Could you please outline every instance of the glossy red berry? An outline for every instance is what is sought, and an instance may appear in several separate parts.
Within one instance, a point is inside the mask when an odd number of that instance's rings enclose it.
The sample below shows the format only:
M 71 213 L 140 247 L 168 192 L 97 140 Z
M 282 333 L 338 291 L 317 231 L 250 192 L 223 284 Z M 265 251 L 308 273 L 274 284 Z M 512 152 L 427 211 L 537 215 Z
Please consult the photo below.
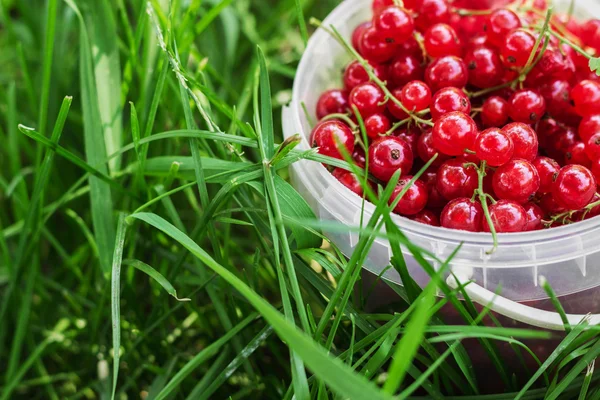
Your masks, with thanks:
M 600 114 L 594 114 L 587 116 L 582 119 L 579 125 L 578 132 L 579 136 L 582 141 L 587 142 L 589 138 L 598 133 L 600 133 Z
M 430 107 L 432 95 L 430 88 L 424 82 L 418 81 L 413 81 L 406 84 L 402 90 L 400 99 L 403 105 L 411 112 L 418 112 Z
M 552 215 L 559 214 L 566 211 L 566 209 L 558 203 L 552 193 L 549 193 L 542 195 L 538 204 L 547 215 Z
M 494 174 L 493 179 L 493 187 L 496 195 L 499 199 L 514 201 L 521 204 L 524 204 L 530 201 L 540 188 L 540 178 L 535 168 L 530 162 L 523 160 L 513 160 L 498 168 Z
M 513 11 L 506 9 L 498 9 L 487 16 L 484 30 L 487 35 L 488 39 L 494 46 L 499 47 L 503 44 L 506 35 L 512 31 L 521 27 L 521 20 Z
M 445 114 L 452 112 L 459 111 L 469 115 L 471 111 L 471 103 L 468 96 L 462 90 L 452 87 L 448 87 L 438 91 L 433 97 L 431 105 L 431 113 L 433 121 L 436 121 Z
M 497 233 L 510 233 L 523 232 L 527 226 L 528 218 L 525 209 L 519 204 L 513 201 L 501 200 L 496 203 L 489 206 L 490 217 Z M 483 232 L 491 232 L 490 227 L 486 218 L 483 218 Z
M 542 194 L 548 193 L 552 191 L 554 180 L 556 176 L 560 170 L 560 164 L 554 160 L 548 157 L 537 157 L 532 163 L 538 173 L 538 175 L 540 178 L 540 187 L 538 192 Z
M 588 139 L 587 144 L 586 142 L 585 149 L 586 153 L 590 160 L 595 160 L 600 159 L 600 133 L 597 133 Z
M 505 126 L 502 130 L 509 137 L 513 143 L 515 148 L 514 157 L 530 161 L 536 158 L 537 156 L 539 144 L 536 132 L 527 124 L 515 122 Z
M 492 96 L 485 100 L 485 102 L 483 103 L 481 115 L 483 124 L 489 127 L 503 127 L 507 122 L 509 117 L 508 113 L 509 105 L 507 101 L 502 98 L 498 96 Z
M 432 226 L 438 227 L 440 226 L 440 222 L 439 218 L 437 214 L 430 210 L 424 210 L 419 213 L 413 217 L 413 220 L 420 223 Z
M 505 67 L 510 68 L 521 68 L 525 66 L 535 45 L 536 39 L 532 34 L 524 30 L 517 29 L 511 32 L 506 35 L 502 44 L 500 52 L 502 61 Z
M 469 71 L 469 83 L 472 85 L 482 89 L 491 88 L 500 84 L 505 74 L 503 66 L 497 51 L 491 47 L 487 46 L 480 46 L 467 51 L 464 61 Z
M 405 41 L 411 37 L 414 31 L 414 22 L 410 14 L 399 7 L 392 5 L 382 10 L 377 14 L 375 16 L 373 20 L 374 25 L 378 32 L 384 37 L 386 41 L 392 41 L 396 43 L 400 43 Z
M 482 229 L 483 218 L 484 214 L 481 204 L 477 202 L 472 202 L 470 198 L 458 198 L 448 203 L 442 212 L 440 220 L 441 226 L 446 228 L 474 232 L 480 232 Z
M 348 171 L 342 169 L 336 168 L 332 173 L 333 176 L 345 186 L 362 198 L 364 191 L 361 182 L 356 175 Z
M 417 21 L 416 21 L 419 28 L 424 32 L 429 27 L 438 23 L 448 23 L 450 20 L 451 13 L 450 7 L 445 0 L 423 0 L 419 10 Z
M 368 28 L 372 27 L 372 23 L 369 21 L 361 24 L 357 26 L 353 32 L 352 37 L 352 43 L 353 47 L 357 50 L 359 50 L 360 44 L 361 39 L 363 34 Z
M 459 158 L 446 161 L 437 171 L 437 182 L 436 186 L 440 194 L 447 200 L 452 200 L 461 197 L 472 197 L 474 192 L 478 187 L 478 174 L 476 169 L 472 166 L 466 166 L 467 162 L 466 160 Z
M 416 214 L 423 210 L 426 206 L 428 201 L 428 190 L 426 185 L 421 181 L 417 180 L 411 186 L 410 182 L 413 177 L 411 176 L 406 176 L 401 178 L 390 199 L 390 205 L 394 202 L 405 188 L 409 187 L 398 203 L 394 210 L 398 214 L 407 216 L 411 216 Z
M 586 152 L 586 146 L 582 141 L 578 141 L 567 149 L 567 151 L 565 154 L 565 165 L 581 165 L 590 168 L 592 163 Z M 600 148 L 596 148 L 600 151 Z
M 375 114 L 382 114 L 385 110 L 385 104 L 382 103 L 385 101 L 385 96 L 383 92 L 379 87 L 372 83 L 365 83 L 354 88 L 350 94 L 349 99 L 349 105 L 357 108 L 363 119 Z
M 377 31 L 373 26 L 369 28 L 365 29 L 359 42 L 359 53 L 366 59 L 373 62 L 380 63 L 389 61 L 396 53 L 396 46 L 394 41 L 387 39 Z
M 403 173 L 411 171 L 413 163 L 413 155 L 409 146 L 404 140 L 394 137 L 382 137 L 374 141 L 369 147 L 369 172 L 377 178 L 385 182 L 389 181 L 395 172 L 400 169 Z
M 424 69 L 419 58 L 412 54 L 402 53 L 395 58 L 391 63 L 388 70 L 390 81 L 394 87 L 402 87 L 409 82 L 416 80 L 422 80 L 424 76 Z
M 543 220 L 544 222 L 545 215 L 544 211 L 537 205 L 533 203 L 529 203 L 523 206 L 527 215 L 527 223 L 522 231 L 533 231 L 542 230 L 544 227 Z
M 419 139 L 422 135 L 418 128 L 413 126 L 409 127 L 404 126 L 395 130 L 392 134 L 392 136 L 397 137 L 405 141 L 410 147 L 413 155 L 417 156 L 418 150 L 418 145 Z
M 491 128 L 482 132 L 477 138 L 474 149 L 478 158 L 483 161 L 486 161 L 489 166 L 494 167 L 498 167 L 507 163 L 512 159 L 514 152 L 514 145 L 511 139 L 503 132 L 497 128 Z
M 433 140 L 433 135 L 431 131 L 427 131 L 420 136 L 417 145 L 417 152 L 421 160 L 426 163 L 430 161 L 437 153 L 438 156 L 432 165 L 437 166 L 442 164 L 449 158 L 447 155 L 439 153 L 439 151 L 434 147 Z
M 329 90 L 323 93 L 320 97 L 317 104 L 317 109 L 316 113 L 319 120 L 331 114 L 338 113 L 346 113 L 348 109 L 348 94 L 345 90 L 332 89 L 334 90 Z
M 592 162 L 592 172 L 597 182 L 600 182 L 600 159 L 598 159 Z
M 374 114 L 364 120 L 365 129 L 368 137 L 372 139 L 378 138 L 388 132 L 391 128 L 391 124 L 389 120 L 385 115 L 381 114 Z
M 596 181 L 591 171 L 583 166 L 574 165 L 570 165 L 562 168 L 555 180 L 552 194 L 553 194 L 558 204 L 568 210 L 579 210 L 587 206 L 596 194 L 597 190 L 597 186 Z
M 583 117 L 600 113 L 600 82 L 589 80 L 585 80 L 578 83 L 571 91 L 571 97 L 574 103 L 575 110 L 577 114 Z
M 376 14 L 382 10 L 390 6 L 394 5 L 394 0 L 373 0 L 372 4 L 372 8 L 375 15 Z
M 520 122 L 530 124 L 534 124 L 539 121 L 546 111 L 546 103 L 544 97 L 539 92 L 529 89 L 523 89 L 514 93 L 509 100 L 509 116 L 516 122 Z
M 591 47 L 595 49 L 596 51 L 600 51 L 600 20 L 596 19 L 592 19 L 587 22 L 581 27 L 582 33 L 581 31 L 581 36 L 584 40 L 586 45 Z
M 402 99 L 403 88 L 395 88 L 391 93 L 395 100 L 389 99 L 387 103 L 387 108 L 390 114 L 392 114 L 395 118 L 399 120 L 403 120 L 409 117 L 409 116 L 405 109 L 398 104 L 397 101 L 402 104 L 401 97 Z
M 453 87 L 461 89 L 468 83 L 468 71 L 464 61 L 460 58 L 453 56 L 447 56 L 436 59 L 426 68 L 425 77 L 427 83 L 434 93 L 435 92 L 446 87 Z
M 422 179 L 425 183 L 428 188 L 428 202 L 427 207 L 433 209 L 440 209 L 444 207 L 447 202 L 437 189 L 437 171 L 428 171 L 423 174 Z
M 334 158 L 343 159 L 343 156 L 340 150 L 340 148 L 344 147 L 350 155 L 354 151 L 355 143 L 355 136 L 351 129 L 345 123 L 335 120 L 321 122 L 314 128 L 311 134 L 311 144 L 319 148 L 319 153 Z
M 441 23 L 440 24 L 436 24 L 430 27 L 425 34 L 424 43 L 425 48 L 429 56 L 435 58 L 446 56 L 455 56 L 459 57 L 462 56 L 463 50 L 462 42 L 454 29 L 449 25 Z
M 355 150 L 352 154 L 352 158 L 356 165 L 363 169 L 366 167 L 366 155 L 364 149 L 360 146 L 355 146 Z
M 433 143 L 435 148 L 442 153 L 451 156 L 458 156 L 463 154 L 466 149 L 471 149 L 475 141 L 478 134 L 478 129 L 476 124 L 470 116 L 461 112 L 453 112 L 444 115 L 438 119 L 434 126 L 432 133 L 433 135 Z
M 570 96 L 571 86 L 569 82 L 565 80 L 553 80 L 548 83 L 540 87 L 540 93 L 544 98 L 546 102 L 548 112 L 555 118 L 567 121 L 567 122 L 576 117 L 575 110 L 571 103 Z
M 548 138 L 545 149 L 549 156 L 558 159 L 563 159 L 563 158 L 570 147 L 574 145 L 578 140 L 577 135 L 573 129 L 569 127 L 560 127 L 555 133 L 552 137 Z
M 354 61 L 348 65 L 344 73 L 344 85 L 346 90 L 350 91 L 356 87 L 362 84 L 369 82 L 370 80 L 369 74 L 367 72 L 360 62 Z M 385 81 L 387 77 L 386 76 L 386 68 L 379 64 L 371 63 L 371 67 L 372 67 L 375 74 L 380 80 Z

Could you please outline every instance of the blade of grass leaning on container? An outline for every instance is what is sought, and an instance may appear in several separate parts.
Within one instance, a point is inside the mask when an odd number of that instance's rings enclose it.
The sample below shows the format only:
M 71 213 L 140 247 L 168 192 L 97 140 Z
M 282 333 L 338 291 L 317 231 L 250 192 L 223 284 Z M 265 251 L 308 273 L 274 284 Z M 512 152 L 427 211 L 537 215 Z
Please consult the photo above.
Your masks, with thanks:
M 367 381 L 355 374 L 342 362 L 333 358 L 320 346 L 315 343 L 312 339 L 292 325 L 275 309 L 265 300 L 259 296 L 237 277 L 218 263 L 188 237 L 166 221 L 156 215 L 142 213 L 133 215 L 134 218 L 145 222 L 164 232 L 182 245 L 231 285 L 255 307 L 273 327 L 278 334 L 284 339 L 293 350 L 297 351 L 310 369 L 318 375 L 321 379 L 325 379 L 330 388 L 341 394 L 359 399 L 372 400 L 384 399 L 391 400 L 391 397 L 380 392 L 373 383 Z
M 562 305 L 556 295 L 553 289 L 547 280 L 544 276 L 539 276 L 539 283 L 543 288 L 548 295 L 554 307 L 561 317 L 565 328 L 565 332 L 569 333 L 571 330 L 571 326 L 566 315 L 566 313 Z

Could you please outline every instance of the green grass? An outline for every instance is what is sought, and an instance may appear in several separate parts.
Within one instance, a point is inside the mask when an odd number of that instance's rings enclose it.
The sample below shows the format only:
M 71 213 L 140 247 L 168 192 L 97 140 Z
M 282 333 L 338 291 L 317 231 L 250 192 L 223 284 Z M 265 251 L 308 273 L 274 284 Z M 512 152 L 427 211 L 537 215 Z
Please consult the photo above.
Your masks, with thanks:
M 598 330 L 587 331 L 585 324 L 571 327 L 551 356 L 528 374 L 510 368 L 507 361 L 532 358 L 532 340 L 558 339 L 550 333 L 491 325 L 488 309 L 478 310 L 461 291 L 449 288 L 442 277 L 451 260 L 438 260 L 439 271 L 427 261 L 432 255 L 412 244 L 390 219 L 392 185 L 378 188 L 375 216 L 354 228 L 319 220 L 288 181 L 288 166 L 303 159 L 351 168 L 346 162 L 295 149 L 296 140 L 281 141 L 281 107 L 290 94 L 295 70 L 310 32 L 305 21 L 311 17 L 322 19 L 338 1 L 316 0 L 151 0 L 13 0 L 0 2 L 0 137 L 6 145 L 0 147 L 0 399 L 91 399 L 95 398 L 202 399 L 388 399 L 413 397 L 439 399 L 600 399 L 599 378 L 593 363 L 600 354 Z M 361 268 L 375 238 L 389 238 L 393 254 L 391 265 L 406 281 L 405 287 L 390 287 L 390 305 L 374 309 L 367 304 L 387 285 L 381 279 L 376 286 Z M 322 236 L 322 230 L 358 233 L 357 251 L 348 259 Z M 403 256 L 408 250 L 433 280 L 423 289 L 410 279 Z M 464 321 L 462 326 L 445 325 L 442 318 L 449 307 Z M 559 313 L 565 314 L 549 285 L 545 287 Z M 482 356 L 471 359 L 472 346 L 480 346 Z

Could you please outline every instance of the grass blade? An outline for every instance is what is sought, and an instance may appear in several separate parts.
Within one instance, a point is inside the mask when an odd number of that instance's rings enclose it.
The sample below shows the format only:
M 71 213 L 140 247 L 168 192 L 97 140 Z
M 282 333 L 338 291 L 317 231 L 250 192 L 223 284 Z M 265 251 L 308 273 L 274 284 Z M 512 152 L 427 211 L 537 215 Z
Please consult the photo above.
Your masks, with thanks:
M 186 302 L 191 300 L 188 298 L 179 298 L 176 291 L 170 282 L 161 274 L 149 265 L 138 260 L 124 260 L 123 263 L 125 265 L 131 266 L 143 272 L 149 276 L 153 279 L 164 288 L 167 293 L 173 297 L 178 301 Z

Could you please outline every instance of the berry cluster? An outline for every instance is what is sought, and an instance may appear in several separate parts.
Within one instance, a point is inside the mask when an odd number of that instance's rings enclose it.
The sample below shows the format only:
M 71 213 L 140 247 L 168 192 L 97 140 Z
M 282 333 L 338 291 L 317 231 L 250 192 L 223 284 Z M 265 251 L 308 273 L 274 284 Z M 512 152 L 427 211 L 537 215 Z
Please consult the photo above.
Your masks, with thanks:
M 350 45 L 336 31 L 331 33 L 357 58 L 344 70 L 342 89 L 327 90 L 319 99 L 316 112 L 319 121 L 311 135 L 311 143 L 324 155 L 349 161 L 366 170 L 372 183 L 386 184 L 399 168 L 403 174 L 391 200 L 404 191 L 395 209 L 396 213 L 429 225 L 475 232 L 505 233 L 538 230 L 600 215 L 600 205 L 597 184 L 600 180 L 600 78 L 588 67 L 594 55 L 600 52 L 600 19 L 580 23 L 570 16 L 555 16 L 544 0 L 520 0 L 494 7 L 482 0 L 375 0 L 373 4 L 374 18 L 355 28 Z M 365 196 L 364 180 L 350 171 L 335 169 L 332 173 L 340 182 L 360 196 Z M 419 179 L 410 184 L 418 173 Z

